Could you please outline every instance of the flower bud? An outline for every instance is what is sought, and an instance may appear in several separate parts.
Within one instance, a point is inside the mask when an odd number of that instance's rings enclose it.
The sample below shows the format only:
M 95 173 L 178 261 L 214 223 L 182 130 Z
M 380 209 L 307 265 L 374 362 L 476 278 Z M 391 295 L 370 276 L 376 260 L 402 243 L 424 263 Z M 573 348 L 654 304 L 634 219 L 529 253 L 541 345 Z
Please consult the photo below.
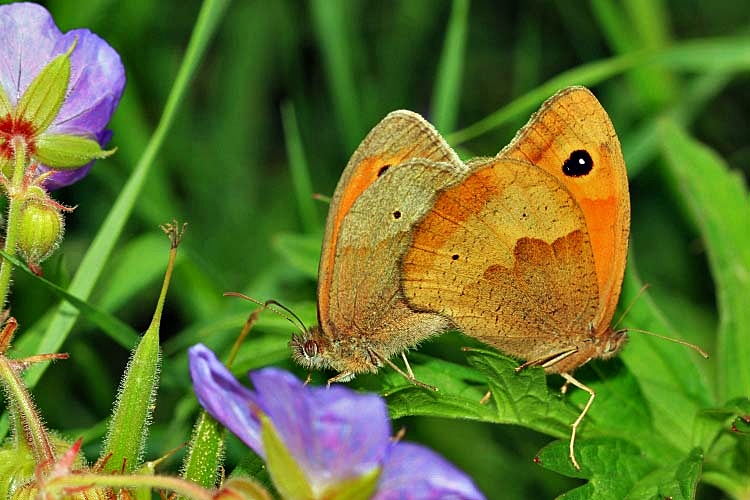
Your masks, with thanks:
M 17 244 L 17 249 L 19 253 L 29 265 L 37 265 L 51 255 L 56 249 L 64 234 L 64 221 L 61 211 L 61 207 L 52 201 L 45 193 L 40 195 L 32 187 L 29 191 L 29 195 L 22 208 L 19 223 L 20 227 Z M 35 188 L 42 192 L 41 188 Z

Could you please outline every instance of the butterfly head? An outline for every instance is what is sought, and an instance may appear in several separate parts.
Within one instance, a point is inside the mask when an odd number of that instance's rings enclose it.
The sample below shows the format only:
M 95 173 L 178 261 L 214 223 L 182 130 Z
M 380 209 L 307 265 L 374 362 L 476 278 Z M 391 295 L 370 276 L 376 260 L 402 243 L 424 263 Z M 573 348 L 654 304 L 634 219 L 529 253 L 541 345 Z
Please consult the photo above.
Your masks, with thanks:
M 617 330 L 613 330 L 609 328 L 606 334 L 600 337 L 597 343 L 597 348 L 598 358 L 607 359 L 617 354 L 624 345 L 627 340 L 627 330 L 623 329 Z
M 325 355 L 325 349 L 321 348 L 320 330 L 319 327 L 312 327 L 299 333 L 293 334 L 292 338 L 289 343 L 292 350 L 292 357 L 296 363 L 309 370 L 319 370 L 331 368 L 331 361 L 329 357 Z

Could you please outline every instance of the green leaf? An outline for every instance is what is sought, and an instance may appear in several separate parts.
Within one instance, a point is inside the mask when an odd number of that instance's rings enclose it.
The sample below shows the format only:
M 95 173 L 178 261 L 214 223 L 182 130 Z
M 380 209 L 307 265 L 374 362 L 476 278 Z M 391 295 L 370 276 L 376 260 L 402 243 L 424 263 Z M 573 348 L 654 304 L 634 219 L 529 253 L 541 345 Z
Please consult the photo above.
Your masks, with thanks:
M 554 394 L 548 389 L 544 370 L 537 368 L 528 369 L 516 372 L 518 362 L 492 351 L 475 350 L 467 352 L 468 361 L 487 376 L 495 405 L 497 423 L 519 424 L 555 436 L 565 436 L 570 434 L 570 425 L 580 413 L 566 403 L 560 394 Z
M 558 437 L 569 435 L 570 424 L 577 418 L 579 412 L 561 397 L 548 389 L 543 371 L 539 369 L 524 370 L 519 373 L 514 372 L 518 363 L 493 351 L 473 348 L 465 354 L 473 368 L 441 360 L 428 358 L 414 354 L 411 358 L 425 361 L 414 366 L 414 372 L 419 380 L 437 387 L 439 391 L 433 392 L 412 386 L 399 375 L 388 372 L 377 376 L 386 386 L 392 384 L 396 387 L 381 390 L 387 400 L 392 418 L 416 415 L 474 419 L 487 422 L 522 425 Z M 488 388 L 492 390 L 492 399 L 484 405 L 481 401 Z
M 684 499 L 694 498 L 696 487 L 701 474 L 703 455 L 700 449 L 693 449 L 680 460 L 668 463 L 645 460 L 637 447 L 624 440 L 613 438 L 595 438 L 581 443 L 577 448 L 582 466 L 581 472 L 573 470 L 567 455 L 567 441 L 557 441 L 542 449 L 535 461 L 545 467 L 563 474 L 584 478 L 589 481 L 586 485 L 568 492 L 561 497 L 565 499 L 614 498 L 643 499 L 663 498 Z
M 718 486 L 735 498 L 743 498 L 750 489 L 750 430 L 747 420 L 750 416 L 750 398 L 739 398 L 729 402 L 722 407 L 707 409 L 702 412 L 696 422 L 696 441 L 704 445 L 708 451 L 706 468 L 703 472 L 703 478 L 705 482 Z
M 702 408 L 713 405 L 713 400 L 707 376 L 710 366 L 701 356 L 685 346 L 636 331 L 629 334 L 629 340 L 620 357 L 638 381 L 644 398 L 637 404 L 650 412 L 655 435 L 666 439 L 658 446 L 665 449 L 680 450 L 684 453 L 699 443 L 693 441 L 693 422 Z M 637 275 L 636 263 L 631 257 L 626 271 L 621 304 L 630 306 L 624 321 L 626 327 L 655 333 L 670 338 L 681 339 L 680 332 L 671 326 L 650 295 L 644 291 L 644 286 Z M 655 451 L 656 447 L 646 446 Z
M 568 475 L 588 479 L 588 484 L 570 491 L 560 497 L 566 499 L 617 498 L 626 498 L 627 494 L 641 477 L 653 469 L 653 465 L 644 459 L 636 446 L 624 440 L 612 438 L 597 438 L 580 442 L 576 448 L 582 470 L 576 472 L 568 457 L 568 441 L 557 441 L 543 448 L 535 460 L 546 468 Z
M 710 266 L 715 283 L 720 320 L 718 335 L 718 375 L 719 399 L 724 400 L 750 395 L 750 308 L 747 304 L 747 299 L 750 295 L 750 232 L 747 225 L 750 220 L 750 198 L 747 187 L 740 174 L 731 172 L 725 162 L 712 151 L 692 138 L 681 128 L 666 120 L 661 129 L 664 153 L 671 173 L 676 179 L 685 206 L 704 238 Z
M 668 464 L 657 469 L 639 480 L 628 494 L 628 498 L 638 499 L 669 498 L 676 500 L 687 500 L 695 498 L 696 488 L 701 475 L 703 462 L 703 451 L 699 448 L 694 448 L 685 459 L 679 462 Z
M 103 159 L 113 154 L 116 150 L 103 150 L 96 140 L 78 136 L 57 134 L 41 134 L 37 139 L 37 146 L 35 158 L 44 164 L 52 168 L 61 170 L 81 167 L 96 159 Z
M 572 423 L 578 416 L 589 395 L 572 387 L 565 396 L 547 386 L 549 379 L 539 367 L 516 372 L 517 362 L 493 351 L 482 349 L 471 349 L 466 354 L 471 365 L 485 375 L 493 396 L 487 404 L 479 403 L 485 387 L 477 373 L 469 368 L 434 359 L 415 365 L 414 371 L 418 379 L 437 386 L 440 390 L 435 393 L 408 385 L 402 380 L 398 388 L 382 390 L 387 399 L 392 418 L 410 415 L 419 415 L 473 419 L 487 422 L 520 425 L 554 436 L 564 438 L 560 443 L 558 472 L 575 477 L 583 477 L 573 467 L 568 454 L 568 446 Z M 603 451 L 591 445 L 600 442 L 600 436 L 616 440 L 618 444 L 637 451 L 638 460 L 670 465 L 679 462 L 689 451 L 690 439 L 677 443 L 669 436 L 655 431 L 650 406 L 636 378 L 617 360 L 591 363 L 577 373 L 578 379 L 596 391 L 594 403 L 581 424 L 575 446 L 576 455 L 584 471 L 597 467 L 596 463 Z M 612 479 L 633 483 L 638 474 L 626 469 L 622 478 L 615 474 Z M 393 376 L 385 373 L 378 376 L 386 387 Z M 679 423 L 689 432 L 692 421 L 688 416 Z M 589 463 L 591 449 L 595 449 L 593 465 Z M 414 355 L 417 361 L 423 356 Z
M 311 279 L 317 279 L 318 271 L 318 263 L 320 256 L 322 236 L 318 233 L 302 235 L 298 234 L 283 233 L 275 235 L 272 243 L 275 250 L 293 266 L 302 272 Z

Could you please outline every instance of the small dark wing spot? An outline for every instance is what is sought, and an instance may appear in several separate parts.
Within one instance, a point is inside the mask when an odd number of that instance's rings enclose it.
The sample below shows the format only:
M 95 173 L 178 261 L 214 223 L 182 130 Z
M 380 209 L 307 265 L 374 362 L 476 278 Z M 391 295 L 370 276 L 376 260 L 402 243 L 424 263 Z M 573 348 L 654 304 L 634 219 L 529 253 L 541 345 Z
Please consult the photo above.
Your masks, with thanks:
M 589 174 L 593 168 L 593 161 L 589 153 L 585 150 L 577 150 L 572 152 L 567 160 L 563 163 L 562 170 L 565 175 L 569 177 L 580 177 Z
M 378 177 L 380 177 L 388 171 L 386 170 L 389 170 L 391 166 L 390 164 L 385 164 L 387 165 L 383 165 L 379 170 L 377 174 Z
M 454 261 L 459 259 L 459 254 L 453 254 L 451 257 Z
M 394 219 L 400 219 L 402 215 L 402 213 L 398 210 L 397 210 L 393 212 L 393 215 Z

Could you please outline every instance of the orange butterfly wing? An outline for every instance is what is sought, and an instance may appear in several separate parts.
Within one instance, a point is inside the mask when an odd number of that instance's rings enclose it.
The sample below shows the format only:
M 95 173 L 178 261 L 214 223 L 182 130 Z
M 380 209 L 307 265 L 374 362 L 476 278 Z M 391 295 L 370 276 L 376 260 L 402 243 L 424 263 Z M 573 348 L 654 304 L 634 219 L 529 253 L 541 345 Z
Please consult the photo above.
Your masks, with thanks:
M 606 112 L 593 94 L 585 87 L 569 87 L 551 97 L 519 132 L 514 139 L 498 156 L 528 161 L 550 173 L 569 189 L 583 213 L 594 256 L 601 303 L 595 324 L 610 323 L 619 298 L 627 256 L 630 224 L 630 206 L 627 175 L 620 144 L 613 125 Z

